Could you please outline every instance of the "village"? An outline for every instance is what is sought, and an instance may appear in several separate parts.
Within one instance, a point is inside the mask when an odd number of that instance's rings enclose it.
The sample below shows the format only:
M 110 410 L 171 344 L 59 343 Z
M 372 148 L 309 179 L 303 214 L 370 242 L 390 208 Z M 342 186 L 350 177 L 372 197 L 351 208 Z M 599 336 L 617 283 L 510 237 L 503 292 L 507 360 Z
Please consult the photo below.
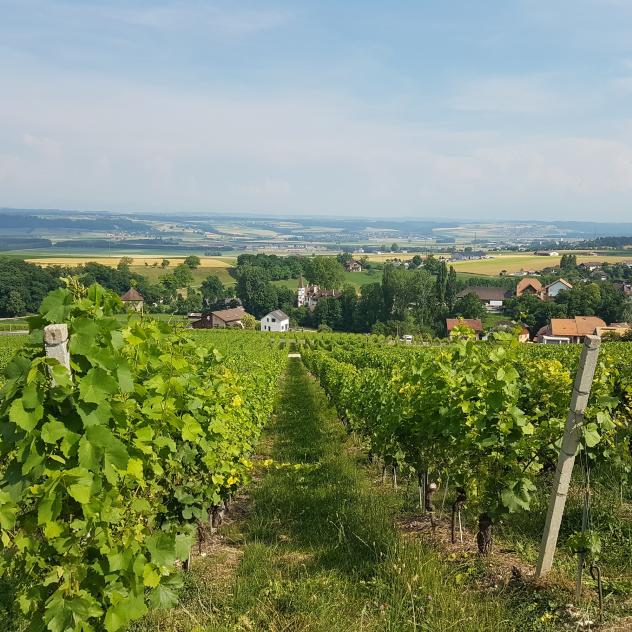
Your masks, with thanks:
M 574 285 L 562 276 L 544 283 L 536 276 L 514 275 L 521 277 L 513 289 L 489 285 L 468 285 L 456 293 L 455 302 L 478 303 L 486 315 L 493 317 L 493 327 L 484 327 L 485 316 L 469 318 L 467 314 L 445 318 L 445 335 L 455 337 L 467 329 L 472 337 L 483 341 L 496 331 L 513 331 L 520 342 L 528 343 L 553 344 L 582 343 L 586 336 L 594 335 L 615 340 L 626 340 L 632 333 L 632 326 L 627 322 L 608 322 L 595 314 L 580 314 L 569 317 L 552 317 L 534 331 L 518 319 L 510 319 L 507 305 L 521 298 L 553 306 L 563 293 L 572 292 Z M 284 333 L 293 330 L 310 330 L 293 321 L 293 317 L 280 308 L 270 310 L 258 318 L 247 311 L 240 297 L 232 296 L 221 299 L 220 303 L 201 311 L 187 313 L 188 325 L 194 329 L 234 328 L 239 329 L 258 329 L 263 332 Z M 312 314 L 325 302 L 339 302 L 344 298 L 342 289 L 327 289 L 317 284 L 307 282 L 301 274 L 293 299 L 294 307 Z M 581 282 L 607 283 L 609 278 L 598 261 L 579 265 L 586 277 Z M 133 287 L 120 297 L 129 310 L 143 310 L 143 296 Z M 609 284 L 628 304 L 632 303 L 632 281 Z M 348 258 L 341 264 L 346 272 L 362 272 L 362 262 L 352 258 Z M 412 262 L 389 261 L 387 265 L 408 271 Z M 409 344 L 415 341 L 415 336 L 402 331 L 401 340 Z M 558 256 L 557 252 L 541 254 Z

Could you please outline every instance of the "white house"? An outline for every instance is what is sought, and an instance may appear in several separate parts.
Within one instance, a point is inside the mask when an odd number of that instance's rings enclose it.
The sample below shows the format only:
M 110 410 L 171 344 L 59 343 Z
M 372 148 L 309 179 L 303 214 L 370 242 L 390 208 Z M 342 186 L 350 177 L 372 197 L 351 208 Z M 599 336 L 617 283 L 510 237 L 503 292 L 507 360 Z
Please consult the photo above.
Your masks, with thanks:
M 564 279 L 560 278 L 560 279 L 548 285 L 543 288 L 543 293 L 546 298 L 554 298 L 558 295 L 560 291 L 565 290 L 570 290 L 574 286 Z
M 289 318 L 282 310 L 274 310 L 261 319 L 261 331 L 281 332 L 285 332 L 289 330 Z

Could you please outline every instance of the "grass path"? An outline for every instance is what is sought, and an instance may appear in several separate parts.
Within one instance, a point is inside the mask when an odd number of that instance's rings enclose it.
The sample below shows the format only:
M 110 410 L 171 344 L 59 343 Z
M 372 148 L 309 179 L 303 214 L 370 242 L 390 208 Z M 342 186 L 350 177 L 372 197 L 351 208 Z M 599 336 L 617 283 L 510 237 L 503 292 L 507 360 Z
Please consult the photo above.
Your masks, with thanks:
M 476 632 L 518 630 L 504 600 L 467 590 L 455 580 L 454 573 L 433 551 L 411 541 L 403 541 L 393 525 L 399 506 L 392 492 L 376 490 L 319 385 L 309 376 L 299 360 L 291 359 L 280 397 L 276 418 L 262 447 L 275 462 L 249 489 L 252 506 L 245 517 L 227 528 L 224 535 L 233 545 L 208 556 L 196 559 L 186 581 L 180 608 L 153 616 L 134 629 L 170 631 L 226 631 L 230 630 L 285 631 L 383 631 L 404 632 L 408 630 Z

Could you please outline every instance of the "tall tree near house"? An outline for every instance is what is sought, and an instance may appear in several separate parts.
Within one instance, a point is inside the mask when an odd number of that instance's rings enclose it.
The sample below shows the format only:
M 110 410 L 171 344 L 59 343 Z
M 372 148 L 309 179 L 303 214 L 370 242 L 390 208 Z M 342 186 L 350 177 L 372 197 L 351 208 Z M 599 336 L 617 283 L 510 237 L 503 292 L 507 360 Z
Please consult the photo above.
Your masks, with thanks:
M 340 299 L 341 309 L 340 328 L 344 331 L 354 331 L 356 325 L 355 320 L 357 313 L 358 300 L 356 291 L 353 286 L 347 285 L 343 290 L 342 296 Z
M 452 311 L 455 316 L 470 319 L 481 319 L 485 313 L 485 309 L 479 297 L 473 293 L 468 293 L 468 294 L 458 299 L 455 303 Z
M 436 297 L 436 281 L 434 277 L 423 269 L 407 272 L 407 276 L 403 301 L 408 301 L 406 308 L 402 314 L 405 319 L 405 313 L 409 308 L 413 315 L 416 324 L 420 327 L 432 327 L 435 323 L 436 315 L 438 308 Z
M 184 264 L 179 264 L 174 270 L 173 275 L 178 288 L 188 287 L 193 281 L 193 276 L 189 267 Z
M 344 270 L 341 264 L 334 257 L 328 256 L 316 256 L 307 261 L 305 275 L 308 281 L 325 289 L 338 289 L 342 286 L 344 279 Z
M 319 300 L 315 310 L 315 317 L 317 325 L 326 325 L 332 328 L 339 328 L 342 315 L 342 310 L 341 301 L 335 298 L 327 297 Z
M 398 283 L 397 276 L 397 269 L 391 264 L 384 265 L 382 281 L 382 295 L 383 312 L 380 320 L 386 321 L 391 319 L 394 307 L 395 295 L 396 297 Z
M 208 303 L 212 305 L 216 303 L 226 295 L 226 290 L 223 284 L 217 276 L 210 275 L 201 283 L 201 291 L 204 298 Z
M 374 324 L 382 318 L 384 313 L 384 295 L 380 283 L 373 283 L 362 286 L 361 290 L 361 295 L 357 304 L 357 311 L 356 322 L 357 326 L 360 331 L 370 331 Z
M 439 304 L 443 305 L 445 302 L 446 291 L 448 276 L 448 270 L 447 265 L 445 261 L 441 261 L 437 269 L 436 280 L 436 293 Z
M 458 281 L 456 272 L 453 266 L 450 266 L 446 282 L 445 295 L 444 297 L 446 305 L 449 311 L 452 311 L 455 302 L 458 289 Z
M 240 270 L 237 282 L 236 291 L 237 295 L 241 300 L 246 311 L 252 314 L 259 319 L 271 311 L 277 308 L 278 296 L 275 288 L 270 282 L 264 271 L 260 268 L 249 266 L 244 266 Z

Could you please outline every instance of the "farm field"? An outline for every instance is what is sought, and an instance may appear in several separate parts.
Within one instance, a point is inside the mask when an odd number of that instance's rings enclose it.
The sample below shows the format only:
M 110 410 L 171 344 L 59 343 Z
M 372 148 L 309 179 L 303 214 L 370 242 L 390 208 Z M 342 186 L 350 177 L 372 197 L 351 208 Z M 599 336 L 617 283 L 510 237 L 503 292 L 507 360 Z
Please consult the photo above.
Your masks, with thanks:
M 73 266 L 91 262 L 116 267 L 122 256 L 129 256 L 133 259 L 133 263 L 130 267 L 130 271 L 146 276 L 150 281 L 155 282 L 164 274 L 184 261 L 184 256 L 155 256 L 126 254 L 111 257 L 84 255 L 71 255 L 63 257 L 56 256 L 31 258 L 26 259 L 28 262 L 44 266 L 51 265 L 64 265 Z M 200 257 L 201 262 L 200 267 L 192 271 L 194 280 L 193 285 L 199 285 L 208 275 L 217 276 L 226 285 L 232 285 L 235 281 L 229 272 L 237 259 L 233 257 Z M 169 259 L 170 265 L 165 270 L 159 266 L 164 258 Z
M 525 269 L 538 271 L 548 267 L 559 265 L 561 257 L 549 257 L 530 255 L 501 255 L 489 259 L 458 262 L 452 263 L 456 271 L 486 276 L 498 276 L 504 270 L 510 273 Z M 595 255 L 597 256 L 577 256 L 578 263 L 589 262 L 607 262 L 611 263 L 624 262 L 632 262 L 632 256 L 619 256 Z

